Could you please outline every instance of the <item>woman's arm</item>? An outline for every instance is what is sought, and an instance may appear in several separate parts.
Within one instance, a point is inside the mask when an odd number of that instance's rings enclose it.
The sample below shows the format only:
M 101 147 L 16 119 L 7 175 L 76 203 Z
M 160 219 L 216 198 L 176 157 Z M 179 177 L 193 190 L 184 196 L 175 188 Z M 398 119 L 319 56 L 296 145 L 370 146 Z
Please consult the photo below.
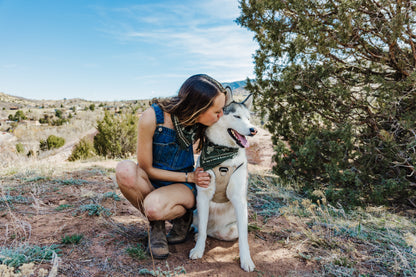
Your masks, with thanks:
M 153 160 L 153 135 L 156 128 L 156 116 L 153 108 L 149 108 L 143 113 L 139 119 L 138 126 L 137 153 L 137 160 L 139 165 L 147 174 L 150 179 L 164 181 L 168 181 L 182 183 L 186 181 L 186 174 L 182 172 L 176 172 L 155 168 L 152 166 Z M 187 181 L 201 186 L 205 186 L 209 184 L 209 176 L 207 179 L 207 173 L 197 170 L 197 171 L 188 173 Z

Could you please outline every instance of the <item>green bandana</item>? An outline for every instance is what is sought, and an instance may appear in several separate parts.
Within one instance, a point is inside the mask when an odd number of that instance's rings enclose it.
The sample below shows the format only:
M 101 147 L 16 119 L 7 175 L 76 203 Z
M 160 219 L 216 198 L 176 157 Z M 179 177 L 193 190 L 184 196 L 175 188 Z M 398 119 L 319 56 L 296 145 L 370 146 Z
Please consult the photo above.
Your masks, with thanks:
M 198 126 L 199 125 L 195 124 L 190 126 L 183 126 L 179 121 L 177 117 L 171 114 L 171 118 L 176 132 L 176 138 L 178 143 L 182 149 L 186 149 L 191 145 L 193 144 L 196 133 Z
M 232 158 L 237 154 L 239 149 L 237 148 L 232 148 L 230 147 L 217 145 L 209 141 L 207 141 L 204 145 L 201 152 L 200 159 L 200 165 L 204 170 L 208 170 L 213 168 L 220 164 L 226 160 Z

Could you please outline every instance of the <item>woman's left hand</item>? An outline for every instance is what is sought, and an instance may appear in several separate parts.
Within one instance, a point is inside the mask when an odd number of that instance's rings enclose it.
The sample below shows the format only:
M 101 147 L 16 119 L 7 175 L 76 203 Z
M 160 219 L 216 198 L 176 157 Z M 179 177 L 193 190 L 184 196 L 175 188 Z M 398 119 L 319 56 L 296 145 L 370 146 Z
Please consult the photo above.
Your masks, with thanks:
M 191 181 L 196 184 L 196 185 L 201 187 L 206 188 L 208 187 L 210 183 L 210 178 L 211 180 L 209 173 L 205 172 L 202 167 L 198 167 L 194 172 L 192 172 L 193 177 Z

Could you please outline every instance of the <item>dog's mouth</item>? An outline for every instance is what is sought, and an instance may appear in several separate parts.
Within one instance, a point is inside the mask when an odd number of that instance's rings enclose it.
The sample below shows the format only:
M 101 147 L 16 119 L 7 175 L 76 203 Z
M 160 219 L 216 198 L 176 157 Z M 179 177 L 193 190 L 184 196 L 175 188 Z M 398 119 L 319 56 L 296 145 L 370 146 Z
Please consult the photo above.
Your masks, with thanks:
M 240 134 L 236 130 L 229 128 L 228 131 L 229 134 L 235 141 L 240 147 L 245 148 L 249 146 L 249 144 L 245 136 Z

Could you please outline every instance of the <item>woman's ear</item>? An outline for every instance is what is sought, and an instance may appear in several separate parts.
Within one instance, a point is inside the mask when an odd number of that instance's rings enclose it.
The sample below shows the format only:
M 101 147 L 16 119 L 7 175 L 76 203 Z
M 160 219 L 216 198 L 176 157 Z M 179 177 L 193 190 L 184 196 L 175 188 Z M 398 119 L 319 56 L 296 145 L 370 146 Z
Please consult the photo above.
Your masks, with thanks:
M 233 102 L 233 97 L 231 88 L 228 86 L 225 88 L 226 92 L 226 97 L 225 106 L 227 106 Z

